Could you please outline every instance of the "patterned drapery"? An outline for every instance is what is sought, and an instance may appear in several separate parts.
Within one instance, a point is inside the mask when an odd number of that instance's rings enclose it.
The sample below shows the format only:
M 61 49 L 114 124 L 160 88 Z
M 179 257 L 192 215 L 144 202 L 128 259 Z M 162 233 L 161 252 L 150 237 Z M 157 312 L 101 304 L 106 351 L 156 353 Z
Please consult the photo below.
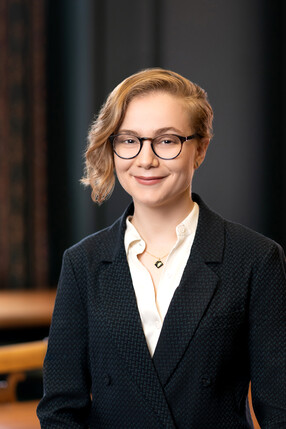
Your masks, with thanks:
M 0 5 L 0 164 L 0 289 L 41 288 L 47 286 L 48 266 L 47 213 L 46 139 L 45 86 L 45 21 L 44 16 L 45 0 L 1 0 Z

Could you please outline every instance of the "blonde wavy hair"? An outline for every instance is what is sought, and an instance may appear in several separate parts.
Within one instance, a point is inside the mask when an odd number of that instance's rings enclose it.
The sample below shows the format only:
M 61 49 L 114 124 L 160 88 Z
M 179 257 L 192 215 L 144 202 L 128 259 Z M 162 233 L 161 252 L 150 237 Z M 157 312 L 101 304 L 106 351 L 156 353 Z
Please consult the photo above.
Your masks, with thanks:
M 121 82 L 109 95 L 106 101 L 101 108 L 99 113 L 95 120 L 91 125 L 88 136 L 88 145 L 85 154 L 85 173 L 81 181 L 85 186 L 91 186 L 92 190 L 92 200 L 100 204 L 110 196 L 113 190 L 115 182 L 113 153 L 109 138 L 113 134 L 117 133 L 124 118 L 126 110 L 131 100 L 137 96 L 156 91 L 163 91 L 182 98 L 185 102 L 190 115 L 190 122 L 193 128 L 193 132 L 198 134 L 201 138 L 212 138 L 212 128 L 213 112 L 208 100 L 206 92 L 196 84 L 183 77 L 175 72 L 159 68 L 152 68 L 144 70 L 132 75 Z

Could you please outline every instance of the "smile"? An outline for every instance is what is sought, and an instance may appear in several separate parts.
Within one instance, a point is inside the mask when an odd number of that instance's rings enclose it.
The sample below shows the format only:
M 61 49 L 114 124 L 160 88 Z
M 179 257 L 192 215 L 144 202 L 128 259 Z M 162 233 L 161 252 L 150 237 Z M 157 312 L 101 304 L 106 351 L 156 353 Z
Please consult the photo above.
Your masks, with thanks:
M 138 183 L 145 185 L 153 185 L 161 182 L 164 178 L 164 176 L 160 177 L 152 177 L 138 176 L 134 176 L 134 177 Z

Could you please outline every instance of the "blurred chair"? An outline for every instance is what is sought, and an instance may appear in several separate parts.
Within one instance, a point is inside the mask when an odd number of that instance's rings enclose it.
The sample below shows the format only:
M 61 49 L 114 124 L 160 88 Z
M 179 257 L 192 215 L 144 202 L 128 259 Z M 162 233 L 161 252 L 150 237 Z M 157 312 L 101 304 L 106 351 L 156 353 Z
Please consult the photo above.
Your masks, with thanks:
M 256 417 L 254 413 L 252 402 L 251 391 L 251 382 L 249 386 L 248 398 L 249 404 L 251 415 L 253 421 L 254 427 L 254 429 L 260 429 L 260 426 L 257 421 Z
M 56 289 L 49 290 L 26 290 L 0 291 L 1 312 L 0 313 L 0 330 L 3 331 L 6 329 L 15 329 L 32 328 L 49 327 L 50 325 L 56 294 Z
M 31 371 L 42 370 L 43 362 L 47 348 L 47 340 L 25 343 L 0 347 L 0 374 L 1 378 L 0 385 L 0 429 L 40 429 L 40 424 L 36 415 L 36 409 L 39 399 L 18 401 L 18 387 L 20 383 L 25 381 Z

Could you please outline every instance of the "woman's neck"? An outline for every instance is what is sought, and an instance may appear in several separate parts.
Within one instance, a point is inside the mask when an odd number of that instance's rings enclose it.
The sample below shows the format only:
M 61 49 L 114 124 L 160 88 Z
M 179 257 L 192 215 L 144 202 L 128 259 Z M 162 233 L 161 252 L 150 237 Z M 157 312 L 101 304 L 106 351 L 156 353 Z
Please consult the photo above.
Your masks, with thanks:
M 177 239 L 176 232 L 176 226 L 186 218 L 186 217 L 191 211 L 194 205 L 191 197 L 183 203 L 179 205 L 173 203 L 168 206 L 163 206 L 155 207 L 137 204 L 134 201 L 134 214 L 132 222 L 147 245 L 147 250 L 159 253 L 166 253 L 171 250 Z

